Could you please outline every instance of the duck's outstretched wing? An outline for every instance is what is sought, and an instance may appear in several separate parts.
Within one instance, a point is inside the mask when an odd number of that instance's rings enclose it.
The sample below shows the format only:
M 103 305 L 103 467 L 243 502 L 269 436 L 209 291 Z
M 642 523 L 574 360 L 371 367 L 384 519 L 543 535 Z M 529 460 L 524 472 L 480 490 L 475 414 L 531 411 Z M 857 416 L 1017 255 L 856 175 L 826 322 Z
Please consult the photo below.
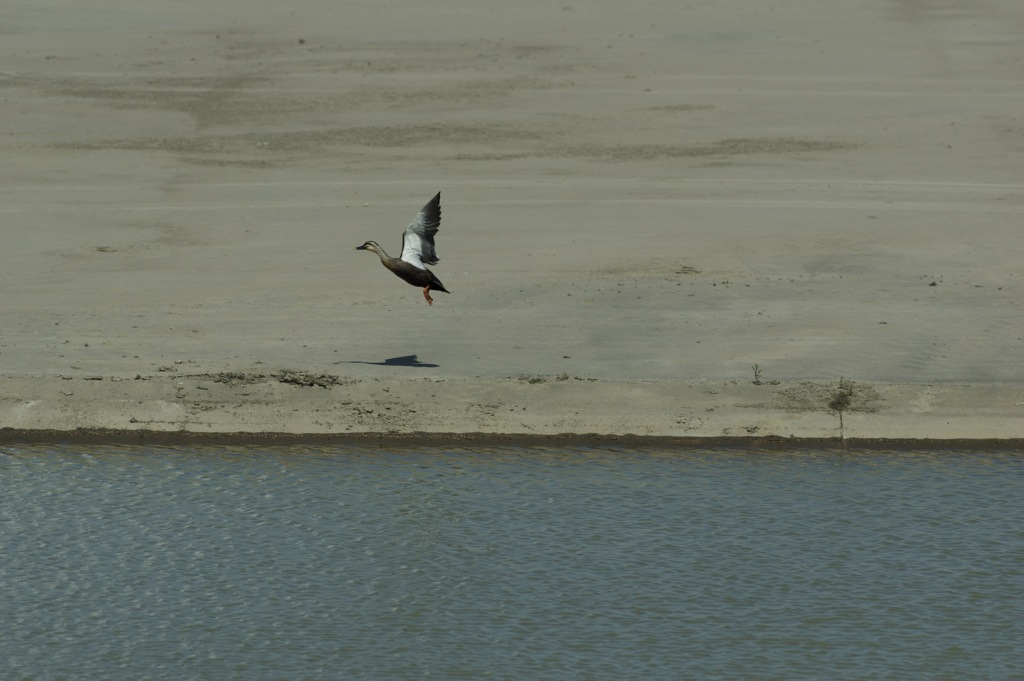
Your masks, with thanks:
M 422 269 L 427 265 L 433 265 L 439 262 L 435 249 L 434 238 L 439 228 L 441 215 L 440 202 L 440 192 L 424 206 L 403 234 L 402 251 L 400 259 Z

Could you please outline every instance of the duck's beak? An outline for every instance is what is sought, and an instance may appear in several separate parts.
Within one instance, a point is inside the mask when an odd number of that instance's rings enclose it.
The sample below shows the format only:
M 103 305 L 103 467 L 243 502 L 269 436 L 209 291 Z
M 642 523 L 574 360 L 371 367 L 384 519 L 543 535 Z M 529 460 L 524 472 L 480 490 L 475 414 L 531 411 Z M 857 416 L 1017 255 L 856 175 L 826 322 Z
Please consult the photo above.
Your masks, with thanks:
M 356 247 L 355 250 L 366 250 L 366 246 L 364 245 L 363 245 Z

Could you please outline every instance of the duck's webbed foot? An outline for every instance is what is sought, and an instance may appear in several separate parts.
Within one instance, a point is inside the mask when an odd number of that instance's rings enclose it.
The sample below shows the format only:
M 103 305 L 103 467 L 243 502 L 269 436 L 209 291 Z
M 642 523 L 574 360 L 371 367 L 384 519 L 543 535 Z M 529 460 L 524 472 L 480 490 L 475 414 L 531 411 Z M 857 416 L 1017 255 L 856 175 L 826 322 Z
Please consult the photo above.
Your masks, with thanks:
M 424 287 L 423 292 L 424 297 L 427 303 L 432 306 L 433 300 L 429 294 L 431 286 L 427 285 L 429 286 Z

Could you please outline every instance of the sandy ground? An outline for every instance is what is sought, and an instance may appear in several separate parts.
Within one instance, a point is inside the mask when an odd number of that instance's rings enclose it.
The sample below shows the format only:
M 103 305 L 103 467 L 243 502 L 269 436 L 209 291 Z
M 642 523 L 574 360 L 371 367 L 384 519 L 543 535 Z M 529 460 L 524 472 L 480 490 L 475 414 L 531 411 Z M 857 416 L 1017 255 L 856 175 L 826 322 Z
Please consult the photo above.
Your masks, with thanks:
M 1018 0 L 815 3 L 709 2 L 468 3 L 455 1 L 345 2 L 56 1 L 7 3 L 0 12 L 0 216 L 4 241 L 0 274 L 0 428 L 317 433 L 595 433 L 709 437 L 1024 438 L 1024 6 Z M 444 211 L 435 272 L 449 289 L 433 306 L 355 246 L 372 238 L 397 255 L 402 228 L 438 189 Z

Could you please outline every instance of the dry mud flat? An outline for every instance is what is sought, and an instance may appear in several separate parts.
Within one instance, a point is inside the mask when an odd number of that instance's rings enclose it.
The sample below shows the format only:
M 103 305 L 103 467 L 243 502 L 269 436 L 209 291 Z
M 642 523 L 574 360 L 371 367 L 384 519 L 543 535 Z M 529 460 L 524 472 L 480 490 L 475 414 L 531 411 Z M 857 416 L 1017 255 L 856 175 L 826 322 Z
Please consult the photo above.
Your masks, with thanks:
M 505 437 L 559 436 L 580 439 L 611 437 L 621 440 L 656 438 L 776 439 L 795 443 L 804 440 L 1011 440 L 1024 438 L 1019 391 L 1012 387 L 866 385 L 854 382 L 774 384 L 690 382 L 605 381 L 568 376 L 527 376 L 502 380 L 446 379 L 353 379 L 315 372 L 282 370 L 265 373 L 230 372 L 196 375 L 163 375 L 129 378 L 106 377 L 0 379 L 0 422 L 5 424 L 0 440 L 38 439 L 33 433 L 72 439 L 103 431 L 105 439 L 183 439 L 205 435 L 225 435 L 240 440 L 279 436 L 371 436 L 377 438 L 496 436 Z
M 597 434 L 718 438 L 1018 438 L 1024 436 L 1024 229 L 1024 82 L 1020 0 L 852 3 L 677 2 L 593 3 L 307 2 L 53 2 L 15 4 L 4 13 L 0 108 L 0 216 L 3 220 L 0 427 L 11 438 L 33 432 L 372 434 Z M 354 247 L 371 238 L 396 251 L 400 230 L 437 190 L 443 191 L 438 276 L 453 292 L 432 306 Z M 751 366 L 763 367 L 761 386 L 752 383 Z

